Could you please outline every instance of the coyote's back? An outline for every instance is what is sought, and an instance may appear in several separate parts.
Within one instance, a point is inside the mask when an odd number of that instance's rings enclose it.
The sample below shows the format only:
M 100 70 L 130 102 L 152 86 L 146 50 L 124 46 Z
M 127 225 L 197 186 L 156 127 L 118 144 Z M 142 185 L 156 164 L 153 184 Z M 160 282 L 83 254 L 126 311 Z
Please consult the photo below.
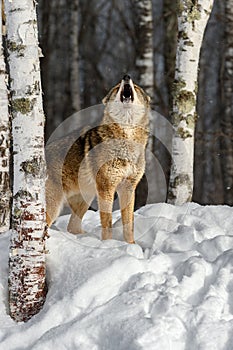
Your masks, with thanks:
M 67 231 L 74 233 L 82 233 L 81 222 L 83 216 L 96 195 L 97 196 L 102 227 L 102 239 L 108 239 L 112 238 L 112 209 L 115 191 L 118 193 L 122 217 L 124 239 L 130 243 L 134 243 L 133 228 L 133 215 L 135 195 L 135 189 L 145 170 L 145 149 L 148 137 L 149 115 L 149 98 L 141 88 L 132 82 L 131 78 L 127 74 L 118 85 L 112 88 L 103 101 L 105 108 L 103 118 L 100 125 L 85 132 L 78 137 L 75 132 L 59 140 L 52 142 L 47 149 L 47 159 L 48 177 L 46 185 L 47 221 L 49 226 L 56 219 L 64 202 L 68 202 L 72 212 Z

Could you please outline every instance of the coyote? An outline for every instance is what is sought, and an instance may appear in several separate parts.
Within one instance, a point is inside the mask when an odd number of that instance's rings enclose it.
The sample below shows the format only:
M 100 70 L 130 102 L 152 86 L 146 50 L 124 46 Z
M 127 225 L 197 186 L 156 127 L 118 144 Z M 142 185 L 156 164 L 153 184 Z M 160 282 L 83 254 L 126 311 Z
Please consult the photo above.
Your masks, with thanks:
M 49 227 L 57 217 L 63 204 L 67 201 L 72 212 L 68 225 L 68 231 L 72 233 L 82 233 L 81 223 L 83 216 L 88 209 L 95 196 L 97 196 L 102 228 L 102 239 L 112 239 L 112 210 L 115 192 L 118 194 L 123 226 L 123 233 L 125 241 L 129 243 L 134 243 L 133 222 L 133 216 L 135 196 L 135 190 L 145 170 L 145 148 L 147 144 L 149 129 L 150 98 L 139 86 L 135 85 L 129 75 L 125 75 L 119 84 L 112 88 L 102 101 L 105 106 L 102 121 L 97 127 L 88 130 L 77 137 L 75 132 L 51 143 L 47 148 L 46 152 L 48 175 L 46 186 L 47 223 Z M 67 149 L 68 144 L 72 146 Z

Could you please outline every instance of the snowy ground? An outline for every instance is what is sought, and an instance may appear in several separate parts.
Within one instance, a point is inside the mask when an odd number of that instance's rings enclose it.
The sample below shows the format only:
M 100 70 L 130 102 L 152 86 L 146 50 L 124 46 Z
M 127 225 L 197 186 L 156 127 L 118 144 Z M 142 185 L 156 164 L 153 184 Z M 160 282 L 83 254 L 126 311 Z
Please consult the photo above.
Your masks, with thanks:
M 203 207 L 193 203 L 179 207 L 175 207 L 165 204 L 148 205 L 135 213 L 136 245 L 128 245 L 122 241 L 119 212 L 114 213 L 115 228 L 114 233 L 114 240 L 101 242 L 100 237 L 100 226 L 98 213 L 89 211 L 85 216 L 84 227 L 88 234 L 75 236 L 65 232 L 68 216 L 59 217 L 56 226 L 61 232 L 50 230 L 50 237 L 48 241 L 48 248 L 50 252 L 47 257 L 49 290 L 43 310 L 26 324 L 15 324 L 8 315 L 7 306 L 7 271 L 9 232 L 0 236 L 0 350 L 49 350 L 53 349 L 62 350 L 158 350 L 233 350 L 233 208 L 225 206 L 209 206 Z

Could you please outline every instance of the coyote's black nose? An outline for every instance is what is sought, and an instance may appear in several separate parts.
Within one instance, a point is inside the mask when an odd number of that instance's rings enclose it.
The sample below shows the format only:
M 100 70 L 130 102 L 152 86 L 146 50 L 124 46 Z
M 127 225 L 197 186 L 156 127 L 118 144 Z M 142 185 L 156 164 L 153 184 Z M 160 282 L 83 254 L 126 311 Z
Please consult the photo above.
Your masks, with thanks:
M 132 78 L 128 75 L 124 75 L 123 79 L 125 83 L 129 83 L 129 80 Z

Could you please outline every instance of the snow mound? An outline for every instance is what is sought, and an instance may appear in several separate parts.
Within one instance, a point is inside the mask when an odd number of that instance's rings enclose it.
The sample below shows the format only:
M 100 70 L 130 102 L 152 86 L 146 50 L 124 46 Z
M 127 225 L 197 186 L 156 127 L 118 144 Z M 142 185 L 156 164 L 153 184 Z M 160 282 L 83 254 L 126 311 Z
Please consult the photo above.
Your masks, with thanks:
M 98 212 L 88 211 L 84 218 L 84 228 L 87 234 L 73 235 L 66 232 L 68 216 L 59 217 L 46 244 L 50 252 L 47 256 L 47 277 L 49 289 L 45 305 L 41 312 L 26 323 L 16 324 L 8 315 L 7 300 L 8 256 L 9 232 L 0 236 L 0 350 L 49 350 L 53 349 L 66 350 L 162 350 L 232 350 L 233 336 L 233 208 L 225 206 L 202 206 L 192 203 L 176 207 L 166 204 L 148 205 L 135 212 L 135 233 L 137 245 L 129 245 L 123 241 L 119 210 L 113 213 L 114 229 L 113 240 L 101 241 L 101 229 Z

